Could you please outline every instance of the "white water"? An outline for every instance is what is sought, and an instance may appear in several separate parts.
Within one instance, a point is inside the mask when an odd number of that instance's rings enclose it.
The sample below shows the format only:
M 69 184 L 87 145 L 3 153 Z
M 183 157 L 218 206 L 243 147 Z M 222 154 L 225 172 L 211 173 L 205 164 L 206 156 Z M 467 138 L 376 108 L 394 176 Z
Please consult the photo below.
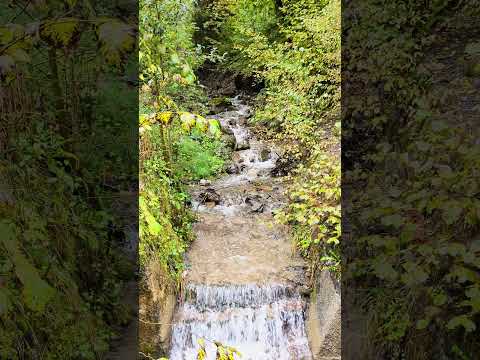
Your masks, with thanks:
M 304 314 L 304 304 L 301 298 L 294 290 L 282 285 L 257 286 L 253 285 L 210 286 L 205 285 L 190 285 L 187 290 L 186 301 L 178 315 L 177 323 L 173 328 L 171 360 L 195 359 L 198 351 L 198 338 L 207 339 L 207 360 L 215 360 L 216 346 L 210 340 L 214 340 L 226 345 L 234 347 L 241 352 L 243 360 L 304 360 L 311 359 L 307 338 L 305 333 Z

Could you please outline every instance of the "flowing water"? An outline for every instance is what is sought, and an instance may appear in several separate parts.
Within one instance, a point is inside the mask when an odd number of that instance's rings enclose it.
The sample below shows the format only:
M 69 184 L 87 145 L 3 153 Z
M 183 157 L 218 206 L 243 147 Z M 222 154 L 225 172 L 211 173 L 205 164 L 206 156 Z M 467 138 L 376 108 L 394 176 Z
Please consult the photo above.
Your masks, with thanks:
M 171 360 L 195 360 L 198 349 L 198 339 L 205 338 L 207 347 L 207 359 L 215 359 L 216 348 L 213 341 L 236 348 L 245 360 L 307 360 L 312 359 L 305 330 L 305 304 L 297 289 L 303 282 L 305 265 L 301 258 L 293 255 L 286 228 L 274 222 L 272 212 L 284 203 L 282 178 L 271 178 L 270 173 L 279 157 L 271 146 L 253 137 L 245 123 L 251 108 L 238 96 L 232 100 L 233 109 L 216 115 L 223 128 L 234 135 L 237 143 L 242 150 L 233 152 L 233 173 L 209 184 L 192 186 L 193 206 L 198 211 L 199 221 L 194 228 L 197 238 L 188 254 L 188 269 L 184 298 L 175 316 L 172 334 Z

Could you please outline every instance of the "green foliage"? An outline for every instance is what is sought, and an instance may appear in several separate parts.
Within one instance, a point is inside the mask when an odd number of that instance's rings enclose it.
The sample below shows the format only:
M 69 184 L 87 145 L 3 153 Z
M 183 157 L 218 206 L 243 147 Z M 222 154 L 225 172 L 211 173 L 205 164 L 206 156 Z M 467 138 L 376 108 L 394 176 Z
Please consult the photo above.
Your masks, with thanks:
M 290 201 L 289 205 L 275 216 L 279 221 L 292 224 L 295 230 L 294 238 L 302 254 L 311 260 L 311 275 L 313 281 L 319 269 L 326 266 L 335 272 L 339 271 L 340 254 L 339 248 L 341 232 L 340 181 L 341 176 L 339 159 L 332 154 L 327 154 L 319 151 L 311 157 L 311 163 L 301 164 L 294 172 L 292 180 L 288 193 Z
M 28 7 L 22 2 L 4 1 L 0 6 L 2 22 L 0 29 L 0 78 L 1 84 L 0 219 L 0 359 L 99 359 L 107 350 L 115 327 L 125 324 L 131 315 L 120 299 L 124 283 L 133 276 L 134 267 L 120 250 L 121 239 L 110 231 L 114 226 L 123 228 L 122 215 L 113 210 L 113 203 L 121 200 L 117 193 L 126 192 L 137 175 L 125 159 L 136 158 L 132 132 L 136 95 L 114 75 L 128 67 L 129 57 L 136 44 L 132 24 L 119 20 L 104 1 L 97 1 L 94 7 L 86 1 L 30 2 Z M 97 34 L 98 28 L 112 23 L 121 24 L 127 33 L 115 45 L 106 28 Z M 122 94 L 123 116 L 118 116 L 118 94 Z M 111 144 L 112 130 L 125 142 Z M 122 51 L 113 64 L 106 59 L 119 50 L 118 45 Z M 90 56 L 98 49 L 103 55 L 98 57 Z M 109 16 L 100 18 L 95 13 Z
M 284 145 L 285 157 L 304 163 L 293 176 L 293 184 L 288 191 L 291 202 L 284 211 L 277 215 L 278 219 L 294 225 L 294 238 L 303 254 L 311 259 L 313 275 L 322 266 L 327 265 L 338 271 L 339 256 L 340 212 L 339 204 L 340 200 L 339 182 L 340 174 L 339 141 L 340 77 L 340 1 L 335 0 L 327 1 L 304 0 L 300 1 L 282 1 L 282 7 L 277 7 L 275 2 L 270 0 L 250 0 L 236 1 L 218 0 L 205 6 L 211 16 L 200 15 L 200 35 L 208 46 L 218 52 L 223 59 L 220 66 L 247 76 L 254 76 L 264 81 L 265 87 L 257 98 L 254 121 L 268 130 L 267 135 Z
M 224 163 L 223 159 L 219 157 L 218 153 L 222 145 L 218 140 L 210 140 L 207 138 L 196 140 L 189 137 L 183 137 L 178 144 L 178 158 L 176 166 L 179 176 L 184 179 L 198 180 L 204 178 L 208 178 L 219 173 L 222 170 Z
M 364 305 L 367 313 L 379 315 L 369 321 L 370 339 L 376 353 L 388 358 L 428 359 L 434 357 L 457 359 L 475 358 L 479 344 L 476 329 L 479 319 L 478 311 L 479 263 L 476 254 L 478 250 L 479 210 L 477 177 L 479 149 L 476 139 L 465 119 L 455 116 L 448 104 L 442 104 L 439 94 L 457 99 L 459 89 L 468 89 L 468 82 L 463 79 L 457 84 L 439 87 L 432 82 L 433 74 L 423 68 L 432 59 L 438 61 L 436 26 L 448 26 L 444 36 L 452 36 L 448 44 L 465 42 L 463 24 L 466 18 L 478 18 L 478 7 L 472 2 L 434 2 L 422 5 L 415 3 L 382 3 L 366 1 L 359 10 L 360 16 L 354 31 L 346 31 L 348 47 L 345 55 L 353 59 L 352 64 L 359 65 L 367 53 L 371 63 L 363 63 L 362 76 L 358 76 L 360 69 L 347 67 L 352 86 L 346 96 L 349 100 L 345 108 L 345 140 L 350 141 L 361 138 L 361 142 L 349 143 L 350 153 L 345 154 L 347 161 L 355 160 L 349 166 L 345 181 L 353 187 L 350 205 L 345 207 L 347 219 L 352 219 L 353 237 L 350 247 L 356 257 L 346 259 L 348 265 L 344 275 L 345 280 L 360 279 L 358 291 L 368 300 Z M 476 51 L 474 46 L 465 44 L 466 54 Z M 456 16 L 452 18 L 447 10 L 456 5 Z

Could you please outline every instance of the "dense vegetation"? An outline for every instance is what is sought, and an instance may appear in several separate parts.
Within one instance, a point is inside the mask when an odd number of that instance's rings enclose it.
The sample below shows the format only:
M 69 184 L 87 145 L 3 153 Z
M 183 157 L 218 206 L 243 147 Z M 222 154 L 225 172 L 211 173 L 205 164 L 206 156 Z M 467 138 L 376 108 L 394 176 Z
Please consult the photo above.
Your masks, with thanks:
M 340 1 L 297 1 L 249 0 L 187 1 L 169 0 L 161 2 L 142 0 L 140 4 L 140 37 L 141 95 L 140 113 L 141 155 L 140 176 L 141 236 L 140 255 L 145 280 L 151 285 L 150 290 L 164 294 L 167 288 L 179 288 L 184 267 L 183 255 L 192 239 L 191 226 L 193 218 L 187 206 L 188 198 L 185 185 L 192 181 L 217 175 L 223 170 L 223 161 L 228 152 L 219 139 L 217 122 L 204 118 L 209 107 L 222 99 L 208 99 L 197 78 L 207 68 L 218 74 L 224 73 L 263 84 L 263 89 L 256 97 L 254 122 L 260 134 L 284 144 L 282 158 L 285 163 L 296 164 L 297 169 L 292 172 L 288 192 L 291 201 L 285 209 L 277 214 L 278 220 L 293 225 L 294 240 L 304 255 L 310 259 L 312 284 L 319 269 L 326 264 L 339 270 L 340 198 L 339 120 L 340 74 Z
M 183 268 L 183 254 L 191 239 L 190 226 L 193 218 L 186 206 L 188 197 L 184 186 L 190 181 L 211 177 L 223 169 L 224 145 L 218 140 L 219 126 L 217 122 L 206 119 L 198 114 L 205 111 L 206 98 L 198 85 L 194 71 L 202 62 L 203 56 L 197 50 L 192 40 L 194 29 L 193 23 L 195 11 L 194 2 L 165 1 L 160 3 L 153 1 L 141 1 L 140 35 L 140 77 L 142 84 L 140 98 L 140 130 L 141 134 L 140 173 L 140 233 L 141 237 L 140 250 L 141 267 L 147 276 L 156 276 L 159 284 L 177 287 Z M 154 275 L 152 269 L 157 269 Z
M 129 63 L 129 54 L 135 50 L 135 8 L 131 17 L 120 19 L 120 15 L 128 14 L 129 9 L 113 8 L 109 1 L 68 1 L 53 2 L 3 1 L 0 5 L 2 24 L 0 28 L 0 147 L 0 359 L 100 359 L 106 351 L 115 327 L 125 323 L 129 317 L 129 309 L 121 303 L 122 284 L 133 276 L 135 268 L 121 250 L 123 229 L 133 217 L 114 209 L 132 204 L 132 197 L 121 197 L 136 185 L 137 129 L 133 121 L 136 116 L 137 91 L 122 79 L 128 68 L 135 77 L 135 61 Z
M 299 165 L 292 173 L 292 184 L 288 190 L 290 204 L 278 214 L 278 219 L 293 226 L 295 240 L 302 253 L 310 259 L 312 280 L 325 264 L 339 271 L 340 204 L 340 121 L 340 1 L 290 1 L 252 0 L 236 1 L 220 0 L 202 3 L 198 36 L 208 51 L 217 56 L 212 59 L 220 68 L 245 76 L 252 76 L 264 85 L 264 89 L 258 94 L 254 121 L 265 135 L 283 144 L 283 160 Z
M 355 289 L 368 316 L 369 358 L 410 359 L 473 359 L 478 357 L 479 289 L 478 235 L 479 225 L 478 173 L 479 159 L 478 134 L 473 133 L 465 100 L 474 97 L 474 68 L 478 62 L 478 42 L 473 42 L 470 26 L 478 16 L 478 6 L 469 1 L 396 2 L 366 1 L 354 9 L 346 7 L 344 24 L 346 66 L 344 70 L 350 86 L 344 96 L 344 130 L 345 185 L 351 188 L 345 215 L 352 223 L 351 239 L 344 247 L 346 289 Z

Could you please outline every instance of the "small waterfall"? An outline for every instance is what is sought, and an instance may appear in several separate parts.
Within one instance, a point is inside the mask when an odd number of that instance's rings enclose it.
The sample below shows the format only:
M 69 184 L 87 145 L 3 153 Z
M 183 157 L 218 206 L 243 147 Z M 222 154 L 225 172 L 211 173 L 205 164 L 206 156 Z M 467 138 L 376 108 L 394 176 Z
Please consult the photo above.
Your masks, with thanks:
M 198 339 L 203 338 L 207 340 L 207 360 L 215 360 L 216 347 L 211 341 L 218 341 L 225 345 L 234 347 L 241 353 L 244 360 L 311 360 L 311 356 L 305 331 L 304 316 L 305 304 L 299 294 L 290 287 L 276 284 L 263 286 L 253 285 L 240 285 L 220 286 L 198 285 L 190 284 L 186 290 L 184 302 L 177 316 L 172 335 L 172 347 L 169 360 L 195 360 L 198 349 Z

